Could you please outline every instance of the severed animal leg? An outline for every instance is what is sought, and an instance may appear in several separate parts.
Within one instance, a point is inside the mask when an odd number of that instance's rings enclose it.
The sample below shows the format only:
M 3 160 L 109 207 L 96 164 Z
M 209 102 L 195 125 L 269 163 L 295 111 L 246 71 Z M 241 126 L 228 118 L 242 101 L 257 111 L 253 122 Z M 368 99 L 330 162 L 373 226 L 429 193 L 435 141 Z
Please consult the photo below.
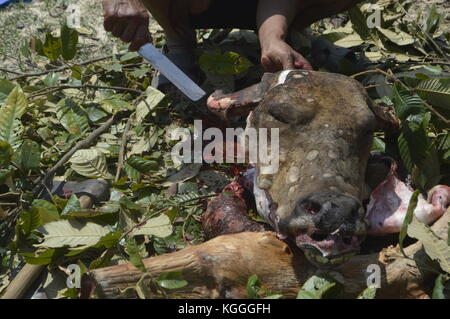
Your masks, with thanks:
M 369 223 L 369 230 L 367 234 L 381 236 L 399 232 L 405 218 L 410 199 L 414 191 L 398 178 L 397 173 L 397 163 L 392 159 L 385 157 L 384 160 L 391 160 L 391 166 L 387 178 L 372 191 L 367 209 L 366 217 Z M 443 185 L 437 185 L 430 190 L 426 200 L 423 195 L 419 195 L 417 206 L 414 213 L 418 220 L 428 225 L 432 224 L 444 214 L 450 203 L 450 187 Z

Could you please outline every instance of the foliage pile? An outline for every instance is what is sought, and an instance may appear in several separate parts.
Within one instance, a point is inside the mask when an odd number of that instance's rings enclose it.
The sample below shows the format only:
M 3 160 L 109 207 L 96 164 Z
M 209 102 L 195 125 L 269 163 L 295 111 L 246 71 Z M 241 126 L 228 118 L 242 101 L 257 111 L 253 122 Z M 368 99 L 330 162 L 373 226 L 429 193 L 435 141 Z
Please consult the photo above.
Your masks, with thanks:
M 205 200 L 221 190 L 236 170 L 234 166 L 224 165 L 189 164 L 178 166 L 172 162 L 170 151 L 176 141 L 170 140 L 174 128 L 181 127 L 191 128 L 195 116 L 205 117 L 205 105 L 195 105 L 174 94 L 165 95 L 150 86 L 153 70 L 137 54 L 128 52 L 126 47 L 119 47 L 106 56 L 80 59 L 79 32 L 63 24 L 60 29 L 44 34 L 36 34 L 31 42 L 32 46 L 24 45 L 18 53 L 41 70 L 29 75 L 15 68 L 3 69 L 0 88 L 0 293 L 6 287 L 15 271 L 24 263 L 48 265 L 49 274 L 44 286 L 49 296 L 77 298 L 79 291 L 65 287 L 67 264 L 78 264 L 83 272 L 108 265 L 129 261 L 145 272 L 141 258 L 173 251 L 204 241 L 199 222 Z M 443 19 L 435 6 L 413 18 L 408 12 L 411 2 L 380 0 L 381 26 L 368 28 L 366 22 L 373 10 L 365 4 L 337 17 L 316 23 L 312 32 L 335 44 L 349 49 L 356 54 L 358 63 L 348 60 L 348 55 L 340 57 L 334 63 L 342 74 L 352 74 L 365 85 L 376 102 L 393 105 L 401 123 L 401 131 L 389 137 L 378 131 L 373 148 L 399 159 L 415 187 L 424 192 L 439 183 L 450 184 L 450 138 L 448 127 L 450 117 L 449 34 L 441 30 Z M 220 31 L 203 30 L 198 33 L 202 43 L 199 54 L 200 67 L 207 74 L 203 88 L 233 90 L 257 81 L 262 72 L 258 64 L 258 51 L 253 37 L 245 32 L 234 32 L 218 44 L 214 40 Z M 79 181 L 90 178 L 102 178 L 110 181 L 112 188 L 110 200 L 93 208 L 83 208 L 75 195 L 68 194 L 64 197 L 52 196 L 42 182 L 50 180 Z M 441 255 L 433 248 L 429 253 L 443 263 L 448 261 L 448 247 L 416 221 L 410 235 L 433 245 L 438 242 Z M 299 293 L 299 298 L 322 298 L 336 286 L 327 279 L 317 277 L 308 282 Z M 155 280 L 162 291 L 182 287 L 185 283 L 179 274 L 171 273 Z M 256 278 L 251 278 L 248 287 L 250 297 L 281 297 L 261 289 Z M 434 295 L 441 298 L 448 268 L 442 266 L 442 275 L 437 282 L 440 290 Z M 137 286 L 138 296 L 149 297 L 143 284 Z M 374 290 L 370 289 L 362 294 L 362 298 L 374 297 Z M 58 163 L 70 151 L 72 155 L 66 162 Z M 306 47 L 310 47 L 312 42 L 299 36 Z M 160 47 L 165 39 L 156 36 Z

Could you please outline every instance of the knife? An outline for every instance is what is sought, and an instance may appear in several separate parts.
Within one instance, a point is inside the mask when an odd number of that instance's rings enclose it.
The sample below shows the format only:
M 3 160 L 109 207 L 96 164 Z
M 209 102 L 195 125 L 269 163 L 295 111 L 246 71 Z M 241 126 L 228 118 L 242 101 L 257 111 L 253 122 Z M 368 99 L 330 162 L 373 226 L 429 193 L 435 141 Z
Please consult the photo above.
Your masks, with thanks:
M 179 89 L 190 99 L 194 101 L 198 101 L 199 100 L 206 95 L 206 92 L 203 90 L 194 82 L 172 62 L 164 55 L 150 43 L 146 43 L 137 51 L 141 56 L 155 67 L 162 74 L 172 83 Z

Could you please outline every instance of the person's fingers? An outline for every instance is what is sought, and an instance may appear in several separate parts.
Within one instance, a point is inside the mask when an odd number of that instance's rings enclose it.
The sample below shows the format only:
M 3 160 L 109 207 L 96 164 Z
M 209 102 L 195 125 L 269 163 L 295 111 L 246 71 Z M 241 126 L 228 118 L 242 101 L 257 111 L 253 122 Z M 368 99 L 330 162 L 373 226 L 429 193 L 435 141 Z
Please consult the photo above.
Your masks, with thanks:
M 104 23 L 104 27 L 106 31 L 112 31 L 115 19 L 114 14 L 115 5 L 109 0 L 103 0 L 102 3 L 103 9 Z
M 138 26 L 137 24 L 133 22 L 129 22 L 126 26 L 123 32 L 120 36 L 120 39 L 125 42 L 127 43 L 132 42 L 135 37 L 137 32 Z
M 118 20 L 114 25 L 111 31 L 113 36 L 118 37 L 120 37 L 123 33 L 125 29 L 126 25 L 122 19 Z
M 262 56 L 261 59 L 261 64 L 264 69 L 269 72 L 270 67 L 271 63 L 269 57 L 267 56 Z
M 105 17 L 104 20 L 104 29 L 109 32 L 112 31 L 114 24 L 115 18 L 111 17 Z
M 298 69 L 313 70 L 312 66 L 310 64 L 302 55 L 295 51 L 294 52 L 294 67 Z
M 277 72 L 280 67 L 276 65 L 279 65 L 272 57 L 268 56 L 263 56 L 261 59 L 261 64 L 265 70 L 266 71 L 272 73 L 273 73 Z
M 142 26 L 139 26 L 130 45 L 129 50 L 132 51 L 137 51 L 140 47 L 146 43 L 152 42 L 152 38 L 147 28 L 146 27 L 141 25 Z
M 285 54 L 284 54 L 282 58 L 282 66 L 283 70 L 290 70 L 294 69 L 294 56 L 289 53 Z
M 295 62 L 294 64 L 295 68 L 300 69 L 308 70 L 312 71 L 313 69 L 311 65 L 305 58 L 301 57 L 302 58 L 296 58 Z

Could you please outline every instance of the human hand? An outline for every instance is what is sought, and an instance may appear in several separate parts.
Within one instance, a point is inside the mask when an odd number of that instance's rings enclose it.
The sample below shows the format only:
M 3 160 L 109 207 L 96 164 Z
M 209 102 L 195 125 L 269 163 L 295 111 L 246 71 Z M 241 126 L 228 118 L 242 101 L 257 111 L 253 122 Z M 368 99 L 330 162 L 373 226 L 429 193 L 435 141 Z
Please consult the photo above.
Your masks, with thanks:
M 132 51 L 136 51 L 144 44 L 153 40 L 148 29 L 149 25 L 149 16 L 146 9 L 139 0 L 102 0 L 104 15 L 104 27 L 106 31 L 110 31 L 116 37 L 127 43 L 131 43 L 129 49 Z
M 310 64 L 302 55 L 297 52 L 290 46 L 284 41 L 280 39 L 276 39 L 268 40 L 264 41 L 261 41 L 262 45 L 261 59 L 261 63 L 264 69 L 269 72 L 277 72 L 283 70 L 293 69 L 297 69 L 314 70 Z

